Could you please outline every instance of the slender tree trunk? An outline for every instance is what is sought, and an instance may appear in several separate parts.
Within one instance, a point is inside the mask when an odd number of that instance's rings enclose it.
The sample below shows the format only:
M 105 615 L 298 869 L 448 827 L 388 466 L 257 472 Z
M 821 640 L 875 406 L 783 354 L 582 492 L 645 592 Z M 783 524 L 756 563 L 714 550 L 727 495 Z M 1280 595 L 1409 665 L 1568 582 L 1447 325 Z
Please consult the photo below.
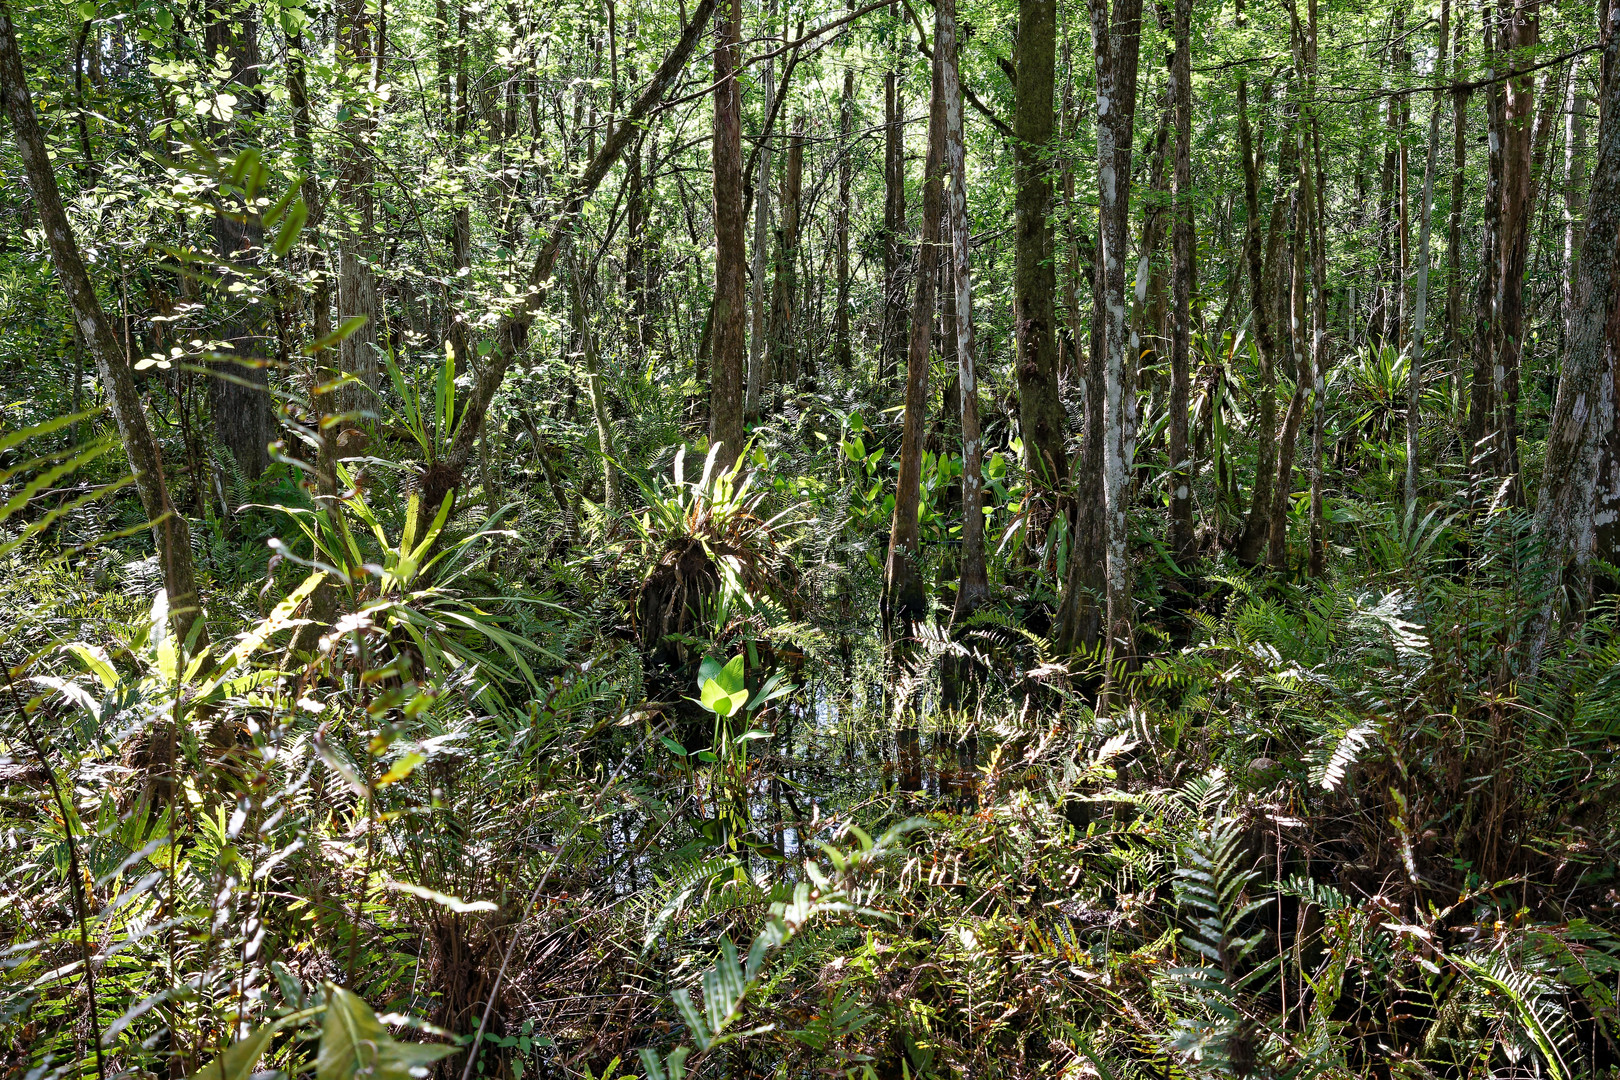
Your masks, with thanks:
M 934 49 L 931 101 L 917 260 L 913 282 L 914 299 L 911 310 L 902 435 L 895 503 L 880 607 L 885 639 L 897 660 L 915 634 L 915 626 L 927 616 L 927 598 L 919 564 L 919 509 L 922 442 L 926 421 L 927 390 L 942 216 L 942 180 L 946 117 L 940 49 Z M 936 5 L 936 39 L 940 15 Z
M 1295 384 L 1278 438 L 1278 467 L 1268 525 L 1267 565 L 1276 570 L 1286 569 L 1288 508 L 1293 488 L 1293 472 L 1298 432 L 1304 412 L 1310 353 L 1307 338 L 1305 297 L 1308 278 L 1307 259 L 1311 227 L 1309 165 L 1301 160 L 1301 182 L 1291 215 L 1293 222 L 1290 250 L 1293 256 L 1288 282 L 1292 377 Z
M 1573 336 L 1577 309 L 1575 285 L 1579 271 L 1578 253 L 1584 241 L 1587 185 L 1587 156 L 1585 113 L 1588 103 L 1580 87 L 1581 73 L 1579 61 L 1573 64 L 1566 94 L 1564 196 L 1563 274 L 1561 280 L 1561 299 L 1566 341 Z
M 257 479 L 269 464 L 268 446 L 274 437 L 275 423 L 263 354 L 265 349 L 264 326 L 259 306 L 248 304 L 227 288 L 222 298 L 230 313 L 218 330 L 219 338 L 230 347 L 208 381 L 210 406 L 216 435 L 248 479 Z M 207 50 L 214 62 L 227 68 L 239 99 L 235 122 L 248 138 L 256 137 L 255 122 L 263 108 L 256 15 L 252 8 L 229 14 L 211 9 L 205 35 Z M 252 269 L 258 264 L 264 238 L 256 217 L 224 207 L 212 220 L 217 255 L 224 264 Z M 226 156 L 233 156 L 224 125 L 208 124 Z M 238 284 L 242 276 L 229 270 L 222 275 L 221 285 Z
M 849 311 L 850 291 L 850 223 L 853 146 L 851 142 L 854 113 L 854 69 L 845 66 L 839 121 L 837 201 L 835 211 L 837 298 L 834 316 L 834 359 L 839 368 L 847 374 L 852 371 L 853 361 Z
M 153 537 L 163 574 L 173 630 L 178 640 L 200 650 L 208 643 L 194 578 L 188 523 L 170 503 L 158 447 L 152 435 L 130 365 L 91 282 L 65 210 L 29 92 L 9 2 L 0 0 L 0 95 L 15 138 L 41 228 L 77 326 L 93 356 L 145 513 L 153 525 Z
M 1406 515 L 1409 520 L 1414 520 L 1418 491 L 1418 463 L 1421 422 L 1421 403 L 1430 263 L 1431 224 L 1434 184 L 1437 165 L 1443 92 L 1437 90 L 1429 122 L 1424 176 L 1420 207 L 1418 252 L 1413 294 L 1413 314 L 1408 369 L 1407 430 L 1407 456 L 1405 485 Z M 1442 0 L 1436 66 L 1432 81 L 1437 85 L 1444 81 L 1450 10 L 1449 0 Z
M 1497 397 L 1494 392 L 1496 304 L 1498 270 L 1501 245 L 1501 200 L 1503 159 L 1502 104 L 1499 83 L 1486 86 L 1487 149 L 1487 171 L 1480 253 L 1480 272 L 1475 301 L 1475 325 L 1471 346 L 1472 366 L 1469 420 L 1465 447 L 1470 474 L 1475 480 L 1484 475 L 1485 440 L 1492 429 L 1492 417 Z M 1480 0 L 1486 77 L 1494 77 L 1499 60 L 1493 28 L 1493 0 Z
M 885 386 L 896 378 L 907 353 L 907 309 L 903 278 L 904 244 L 906 224 L 904 154 L 903 104 L 897 45 L 887 58 L 890 65 L 885 74 L 884 176 L 885 194 L 883 286 L 884 302 L 882 359 L 880 365 L 880 380 Z M 898 28 L 900 24 L 900 5 L 894 1 L 889 8 L 890 22 Z
M 973 333 L 968 214 L 966 204 L 965 154 L 961 94 L 958 69 L 955 0 L 935 0 L 937 24 L 936 47 L 940 57 L 945 114 L 945 159 L 950 180 L 949 211 L 951 238 L 951 276 L 954 292 L 954 325 L 946 328 L 954 336 L 959 378 L 963 463 L 961 480 L 963 517 L 960 578 L 952 618 L 953 625 L 960 625 L 987 599 L 989 590 L 984 552 L 981 467 L 982 447 L 980 438 Z
M 1237 98 L 1240 151 L 1243 159 L 1245 204 L 1248 217 L 1247 250 L 1255 332 L 1260 372 L 1257 430 L 1259 439 L 1255 478 L 1249 513 L 1237 553 L 1239 560 L 1250 566 L 1260 561 L 1266 549 L 1276 465 L 1276 341 L 1272 324 L 1271 299 L 1273 295 L 1262 259 L 1258 191 L 1258 169 L 1247 112 L 1246 80 L 1239 76 Z M 1286 196 L 1288 173 L 1279 168 L 1279 185 L 1272 212 L 1273 236 L 1280 236 L 1283 200 Z M 1290 157 L 1289 144 L 1299 136 L 1285 126 L 1279 145 L 1280 164 L 1287 167 Z M 1275 260 L 1276 239 L 1266 245 Z
M 1033 480 L 1049 491 L 1060 491 L 1067 478 L 1064 417 L 1058 386 L 1054 313 L 1055 285 L 1050 224 L 1051 198 L 1050 145 L 1052 137 L 1055 76 L 1056 0 L 1020 0 L 1018 30 L 1014 61 L 1016 74 L 1015 153 L 1016 187 L 1014 221 L 1015 240 L 1014 309 L 1017 381 L 1019 389 L 1019 419 L 1026 465 Z
M 471 117 L 470 93 L 467 68 L 468 0 L 458 0 L 456 7 L 456 28 L 453 82 L 453 99 L 450 105 L 451 169 L 462 170 L 465 164 L 465 144 Z M 455 198 L 451 214 L 451 260 L 458 277 L 464 277 L 462 271 L 470 269 L 471 261 L 470 184 L 464 180 L 461 191 Z M 447 314 L 450 322 L 448 337 L 457 374 L 464 373 L 468 361 L 468 338 L 466 315 L 453 305 Z
M 588 316 L 588 283 L 576 257 L 572 275 L 571 304 L 574 329 L 579 341 L 587 378 L 587 387 L 598 438 L 598 450 L 601 456 L 604 482 L 603 509 L 611 511 L 620 505 L 616 446 L 606 400 L 606 392 L 600 372 L 600 362 L 596 337 Z
M 359 316 L 367 322 L 344 339 L 340 347 L 341 368 L 375 386 L 380 369 L 376 350 L 378 305 L 376 279 L 373 263 L 374 203 L 372 188 L 374 168 L 368 146 L 374 125 L 362 94 L 352 94 L 342 104 L 348 115 L 342 124 L 343 140 L 340 144 L 336 200 L 340 209 L 338 303 L 340 321 Z M 337 13 L 337 61 L 358 85 L 375 89 L 381 61 L 374 44 L 375 22 L 365 0 L 341 0 Z M 345 394 L 345 408 L 352 411 L 372 408 L 372 402 L 360 387 L 351 387 Z
M 757 180 L 755 190 L 752 284 L 752 334 L 750 338 L 745 413 L 750 420 L 758 420 L 761 415 L 760 397 L 765 379 L 764 371 L 767 343 L 771 336 L 767 281 L 770 245 L 770 195 L 773 155 L 768 137 L 759 147 Z M 761 73 L 760 80 L 764 95 L 762 116 L 768 118 L 773 114 L 775 88 L 774 59 L 766 58 Z M 769 41 L 775 41 L 778 6 L 776 0 L 770 0 L 764 37 Z
M 1326 383 L 1329 364 L 1327 344 L 1328 317 L 1326 263 L 1326 171 L 1322 147 L 1321 123 L 1316 94 L 1318 68 L 1318 25 L 1316 0 L 1307 0 L 1308 16 L 1306 29 L 1305 102 L 1308 118 L 1309 144 L 1315 175 L 1312 222 L 1312 353 L 1313 401 L 1312 455 L 1308 571 L 1311 576 L 1320 578 L 1325 572 L 1324 452 Z
M 1591 556 L 1599 523 L 1595 516 L 1603 499 L 1597 490 L 1601 460 L 1615 425 L 1616 362 L 1614 341 L 1620 318 L 1615 235 L 1620 231 L 1620 80 L 1612 70 L 1620 53 L 1620 33 L 1606 33 L 1601 117 L 1577 296 L 1577 316 L 1570 335 L 1549 428 L 1545 467 L 1538 494 L 1534 533 L 1542 543 L 1550 580 L 1543 584 L 1545 599 L 1526 637 L 1527 669 L 1533 674 L 1545 652 L 1559 583 L 1568 566 L 1582 572 Z
M 746 371 L 746 259 L 741 140 L 741 95 L 736 75 L 741 27 L 741 0 L 721 0 L 714 15 L 714 113 L 712 146 L 716 276 L 711 351 L 710 442 L 720 446 L 715 459 L 717 468 L 727 470 L 738 460 L 744 436 L 744 406 Z
M 1515 503 L 1524 503 L 1518 456 L 1518 405 L 1524 330 L 1523 308 L 1525 276 L 1533 204 L 1532 195 L 1531 159 L 1534 110 L 1534 77 L 1528 70 L 1528 53 L 1539 41 L 1539 0 L 1515 0 L 1513 15 L 1504 28 L 1510 65 L 1518 72 L 1507 82 L 1506 112 L 1503 127 L 1505 142 L 1502 193 L 1502 244 L 1498 277 L 1498 317 L 1501 345 L 1496 366 L 1496 380 L 1502 388 L 1501 419 L 1498 430 L 1500 475 L 1513 478 L 1510 490 Z
M 1468 92 L 1459 89 L 1451 91 L 1453 118 L 1453 151 L 1450 208 L 1448 218 L 1446 279 L 1447 287 L 1446 318 L 1446 338 L 1450 352 L 1457 356 L 1460 344 L 1468 338 L 1463 331 L 1462 292 L 1462 226 L 1463 208 L 1466 192 L 1467 122 Z M 1466 10 L 1459 5 L 1453 41 L 1454 68 L 1460 80 L 1466 37 Z
M 797 337 L 802 331 L 794 324 L 799 291 L 798 270 L 804 136 L 804 118 L 801 113 L 795 122 L 787 153 L 782 181 L 780 226 L 775 260 L 769 366 L 772 378 L 785 387 L 791 387 L 799 381 L 801 364 L 805 359 Z
M 1106 540 L 1107 647 L 1110 674 L 1116 662 L 1130 663 L 1134 658 L 1132 601 L 1130 587 L 1127 511 L 1135 410 L 1132 364 L 1136 341 L 1129 340 L 1125 285 L 1132 153 L 1140 40 L 1141 0 L 1115 0 L 1111 16 L 1106 0 L 1088 0 L 1096 67 L 1097 92 L 1099 198 L 1102 227 L 1102 266 L 1105 312 L 1103 383 L 1103 486 Z M 1112 685 L 1105 685 L 1103 708 Z
M 1171 373 L 1168 434 L 1170 466 L 1169 548 L 1179 561 L 1190 559 L 1194 543 L 1191 486 L 1193 472 L 1188 437 L 1192 277 L 1196 243 L 1193 222 L 1191 163 L 1191 118 L 1190 17 L 1193 0 L 1174 0 L 1173 27 L 1174 49 L 1170 73 L 1170 94 L 1175 112 L 1176 144 L 1172 183 L 1174 204 L 1172 288 Z

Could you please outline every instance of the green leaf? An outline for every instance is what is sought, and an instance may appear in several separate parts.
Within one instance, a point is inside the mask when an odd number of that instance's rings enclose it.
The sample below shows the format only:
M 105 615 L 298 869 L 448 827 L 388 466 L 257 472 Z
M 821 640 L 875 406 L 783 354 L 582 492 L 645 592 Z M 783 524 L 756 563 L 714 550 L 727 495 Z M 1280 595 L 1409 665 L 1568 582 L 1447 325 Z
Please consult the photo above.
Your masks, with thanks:
M 233 1044 L 211 1062 L 192 1074 L 189 1080 L 246 1080 L 253 1072 L 255 1066 L 267 1048 L 276 1030 L 274 1025 L 263 1025 L 247 1037 Z
M 667 736 L 659 736 L 660 740 L 670 751 L 678 756 L 683 757 L 687 757 L 687 751 L 679 743 Z
M 88 21 L 94 19 L 97 13 L 98 5 L 92 0 L 87 0 L 79 4 L 77 10 L 82 19 Z
M 308 211 L 302 197 L 296 199 L 286 211 L 273 244 L 273 251 L 278 256 L 285 256 L 295 243 L 307 219 Z
M 327 983 L 327 1004 L 316 1068 L 317 1080 L 349 1080 L 363 1069 L 371 1080 L 405 1080 L 424 1071 L 425 1067 L 456 1052 L 457 1047 L 440 1044 L 401 1043 L 393 1039 L 367 1004 L 351 991 Z
M 489 901 L 465 901 L 457 897 L 413 884 L 389 880 L 383 887 L 394 892 L 406 893 L 439 905 L 457 913 L 468 913 L 498 910 L 498 905 Z
M 729 662 L 725 666 L 714 678 L 721 688 L 728 693 L 735 693 L 744 688 L 744 656 L 740 653 Z
M 718 679 L 711 679 L 703 685 L 699 702 L 705 709 L 722 717 L 730 717 L 743 708 L 747 701 L 748 695 L 745 688 L 734 692 L 729 692 L 723 687 Z

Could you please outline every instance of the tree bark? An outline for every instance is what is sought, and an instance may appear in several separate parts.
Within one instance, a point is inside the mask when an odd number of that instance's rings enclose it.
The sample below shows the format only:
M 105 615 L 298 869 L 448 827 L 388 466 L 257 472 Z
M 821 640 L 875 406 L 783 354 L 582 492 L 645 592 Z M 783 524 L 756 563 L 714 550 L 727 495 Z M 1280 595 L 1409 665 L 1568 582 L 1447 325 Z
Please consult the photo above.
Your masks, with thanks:
M 374 202 L 372 188 L 375 168 L 368 147 L 374 123 L 360 95 L 352 95 L 342 104 L 348 115 L 343 122 L 335 200 L 342 211 L 339 242 L 338 321 L 360 316 L 367 321 L 343 340 L 340 346 L 340 367 L 375 387 L 380 369 L 377 352 L 377 286 L 373 264 Z M 374 43 L 376 27 L 366 0 L 343 0 L 338 8 L 337 55 L 339 64 L 361 85 L 376 88 L 381 60 Z M 361 387 L 350 387 L 344 395 L 347 412 L 370 408 L 370 400 Z
M 1125 282 L 1131 173 L 1142 0 L 1115 0 L 1111 15 L 1107 0 L 1088 0 L 1097 78 L 1098 155 L 1103 287 L 1105 311 L 1103 382 L 1103 493 L 1105 506 L 1107 623 L 1106 635 L 1110 674 L 1118 662 L 1130 663 L 1134 660 L 1133 619 L 1129 566 L 1127 505 L 1135 422 L 1135 397 L 1132 370 L 1136 341 L 1128 340 Z M 1113 686 L 1107 679 L 1100 707 L 1105 709 Z
M 939 256 L 942 209 L 942 177 L 946 118 L 940 50 L 934 49 L 932 89 L 917 261 L 914 275 L 907 362 L 902 435 L 895 503 L 880 607 L 885 639 L 895 657 L 914 636 L 916 625 L 927 616 L 927 598 L 919 567 L 920 545 L 918 518 L 923 433 L 926 420 L 927 388 Z M 936 6 L 936 38 L 938 34 L 939 10 Z
M 275 422 L 263 354 L 265 349 L 263 309 L 244 294 L 225 291 L 222 298 L 229 312 L 217 335 L 228 348 L 212 366 L 215 373 L 208 379 L 210 408 L 216 435 L 247 479 L 257 479 L 269 464 L 268 446 L 275 436 Z M 260 63 L 255 12 L 250 8 L 228 15 L 211 8 L 205 35 L 207 51 L 216 64 L 225 66 L 240 97 L 236 114 L 239 127 L 251 129 L 255 117 L 262 111 L 263 99 L 260 89 Z M 252 269 L 259 261 L 264 237 L 256 215 L 222 204 L 213 221 L 216 254 L 223 264 Z M 227 135 L 221 125 L 208 124 L 226 156 L 232 156 Z M 226 269 L 221 284 L 240 282 L 240 275 Z
M 895 379 L 907 352 L 907 315 L 903 276 L 904 242 L 906 227 L 903 106 L 898 67 L 898 43 L 888 57 L 889 67 L 885 73 L 884 177 L 885 193 L 883 284 L 883 341 L 879 377 L 884 386 Z M 896 2 L 889 7 L 890 23 L 898 29 L 900 22 L 900 5 Z
M 740 52 L 741 0 L 721 0 L 714 15 L 714 110 L 712 146 L 716 277 L 711 349 L 710 444 L 720 446 L 715 456 L 716 469 L 726 471 L 737 462 L 743 440 L 746 368 L 746 258 L 741 139 L 741 94 L 736 75 Z
M 1414 521 L 1418 490 L 1418 463 L 1421 422 L 1421 402 L 1430 265 L 1431 224 L 1434 184 L 1437 165 L 1443 91 L 1436 91 L 1429 122 L 1423 185 L 1420 203 L 1418 254 L 1413 289 L 1411 343 L 1409 348 L 1406 446 L 1407 454 L 1405 482 L 1406 515 L 1409 521 Z M 1432 81 L 1438 84 L 1444 82 L 1450 13 L 1450 0 L 1442 0 L 1436 66 Z
M 77 326 L 94 359 L 146 515 L 153 524 L 153 538 L 163 572 L 172 628 L 179 641 L 199 650 L 208 644 L 194 577 L 188 524 L 170 502 L 157 445 L 152 435 L 130 365 L 91 282 L 64 207 L 29 92 L 9 2 L 0 0 L 0 89 L 42 229 Z
M 809 359 L 800 348 L 795 316 L 799 300 L 798 262 L 799 254 L 804 136 L 804 118 L 801 113 L 795 121 L 788 147 L 782 179 L 781 216 L 774 267 L 769 368 L 773 379 L 785 387 L 796 385 L 801 377 L 801 366 Z
M 758 170 L 755 193 L 752 283 L 752 333 L 750 338 L 745 413 L 749 420 L 757 421 L 761 415 L 760 399 L 765 379 L 765 358 L 772 320 L 768 310 L 767 277 L 770 246 L 770 193 L 773 156 L 767 132 L 762 131 L 758 155 Z M 764 94 L 763 116 L 769 118 L 773 111 L 775 89 L 774 58 L 766 58 L 760 78 Z M 774 41 L 778 8 L 776 0 L 770 0 L 764 36 L 767 41 Z
M 1015 217 L 1014 319 L 1020 431 L 1024 445 L 1025 463 L 1032 480 L 1050 492 L 1060 491 L 1067 478 L 1064 417 L 1058 386 L 1054 310 L 1055 286 L 1050 223 L 1051 200 L 1050 145 L 1052 139 L 1055 74 L 1056 0 L 1020 0 L 1015 57 Z M 1131 0 L 1139 10 L 1141 0 Z
M 1247 112 L 1246 79 L 1238 77 L 1237 98 L 1240 151 L 1243 157 L 1245 206 L 1248 217 L 1247 252 L 1260 377 L 1257 427 L 1259 443 L 1250 509 L 1237 550 L 1237 559 L 1250 566 L 1260 561 L 1267 546 L 1277 452 L 1276 431 L 1276 345 L 1271 308 L 1273 293 L 1262 259 L 1258 191 L 1258 169 Z M 1279 142 L 1279 183 L 1272 209 L 1272 238 L 1265 246 L 1274 263 L 1288 184 L 1289 147 L 1299 136 L 1286 124 Z
M 1175 112 L 1176 144 L 1172 183 L 1174 214 L 1172 242 L 1172 277 L 1171 378 L 1168 433 L 1170 466 L 1169 547 L 1177 559 L 1184 562 L 1193 555 L 1192 470 L 1188 433 L 1190 390 L 1190 358 L 1192 274 L 1196 243 L 1193 221 L 1191 166 L 1191 117 L 1190 19 L 1192 0 L 1174 0 L 1172 23 L 1174 50 L 1170 68 L 1170 94 Z
M 854 69 L 845 66 L 839 120 L 837 201 L 835 211 L 837 298 L 834 316 L 834 361 L 846 375 L 852 371 L 853 363 L 849 310 L 850 292 L 850 221 L 853 147 L 851 143 L 854 113 Z
M 1620 80 L 1611 71 L 1620 52 L 1620 32 L 1611 27 L 1605 41 L 1601 117 L 1577 297 L 1578 310 L 1565 356 L 1548 433 L 1546 462 L 1536 504 L 1534 535 L 1538 536 L 1550 580 L 1543 583 L 1545 599 L 1526 637 L 1529 672 L 1534 673 L 1546 648 L 1558 585 L 1567 566 L 1583 571 L 1593 550 L 1600 499 L 1597 489 L 1601 456 L 1614 427 L 1616 379 L 1615 333 L 1619 319 L 1615 236 L 1620 229 Z
M 1486 470 L 1481 451 L 1488 451 L 1484 441 L 1492 430 L 1492 418 L 1497 397 L 1493 383 L 1495 351 L 1494 336 L 1498 273 L 1501 244 L 1501 204 L 1503 157 L 1502 110 L 1500 84 L 1486 86 L 1487 149 L 1487 173 L 1480 250 L 1480 275 L 1476 292 L 1474 326 L 1471 345 L 1472 366 L 1469 419 L 1466 438 L 1466 459 L 1472 479 L 1479 480 Z M 1486 78 L 1495 76 L 1499 60 L 1493 26 L 1493 0 L 1480 0 Z
M 980 436 L 972 318 L 972 292 L 970 274 L 970 234 L 966 203 L 965 154 L 961 91 L 959 79 L 955 0 L 935 0 L 937 25 L 936 49 L 940 57 L 945 114 L 945 159 L 950 181 L 951 280 L 954 290 L 954 323 L 946 332 L 954 334 L 959 386 L 963 463 L 961 479 L 963 523 L 959 581 L 951 623 L 959 627 L 988 597 L 989 591 L 984 550 L 984 525 L 982 509 L 982 445 Z
M 1563 274 L 1561 281 L 1561 299 L 1566 341 L 1573 336 L 1577 309 L 1575 284 L 1579 271 L 1578 254 L 1584 241 L 1587 185 L 1587 157 L 1585 113 L 1588 103 L 1580 87 L 1581 66 L 1577 60 L 1572 67 L 1566 96 L 1564 194 Z
M 1466 336 L 1463 332 L 1462 293 L 1462 219 L 1466 188 L 1467 130 L 1468 92 L 1458 89 L 1451 92 L 1453 115 L 1453 150 L 1450 211 L 1448 216 L 1446 280 L 1447 286 L 1446 321 L 1446 338 L 1449 351 L 1455 356 Z M 1454 70 L 1461 74 L 1466 36 L 1466 10 L 1459 5 L 1453 41 Z
M 1498 323 L 1501 343 L 1493 379 L 1501 388 L 1498 446 L 1499 475 L 1511 478 L 1510 492 L 1514 503 L 1523 505 L 1522 480 L 1519 475 L 1518 406 L 1524 330 L 1523 309 L 1525 275 L 1532 210 L 1531 158 L 1534 111 L 1534 78 L 1528 69 L 1528 53 L 1539 41 L 1539 0 L 1515 0 L 1513 15 L 1505 25 L 1506 46 L 1515 75 L 1507 81 L 1502 192 L 1502 242 L 1498 280 Z

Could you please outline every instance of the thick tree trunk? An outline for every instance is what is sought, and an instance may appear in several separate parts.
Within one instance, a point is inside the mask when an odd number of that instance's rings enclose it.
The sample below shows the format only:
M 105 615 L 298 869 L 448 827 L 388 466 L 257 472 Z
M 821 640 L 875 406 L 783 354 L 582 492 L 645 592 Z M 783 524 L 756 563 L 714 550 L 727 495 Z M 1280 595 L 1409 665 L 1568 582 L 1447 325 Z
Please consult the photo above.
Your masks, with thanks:
M 712 147 L 716 278 L 711 346 L 710 444 L 721 446 L 715 457 L 717 470 L 728 470 L 738 459 L 744 436 L 746 361 L 746 258 L 741 139 L 741 94 L 736 74 L 740 51 L 741 0 L 721 0 L 714 15 L 714 111 Z
M 1014 60 L 1016 74 L 1015 153 L 1016 188 L 1014 225 L 1015 235 L 1014 305 L 1017 384 L 1019 389 L 1019 420 L 1026 465 L 1033 480 L 1049 491 L 1059 491 L 1067 478 L 1064 414 L 1059 394 L 1054 316 L 1055 284 L 1050 225 L 1051 199 L 1050 147 L 1052 135 L 1055 74 L 1056 0 L 1020 0 L 1018 31 Z
M 989 591 L 984 551 L 984 523 L 981 505 L 982 483 L 982 446 L 980 437 L 973 333 L 968 214 L 966 204 L 965 153 L 961 93 L 958 68 L 955 0 L 935 0 L 937 24 L 935 47 L 940 57 L 945 114 L 945 160 L 950 181 L 949 212 L 951 238 L 950 279 L 954 293 L 954 325 L 945 327 L 954 336 L 959 384 L 963 463 L 961 479 L 963 523 L 959 582 L 952 617 L 952 625 L 960 625 L 987 599 Z
M 1176 144 L 1172 183 L 1174 214 L 1172 242 L 1172 278 L 1171 375 L 1168 434 L 1170 467 L 1169 548 L 1178 560 L 1185 561 L 1192 555 L 1194 539 L 1191 488 L 1193 474 L 1188 435 L 1190 387 L 1191 302 L 1196 241 L 1193 222 L 1191 163 L 1191 117 L 1190 19 L 1192 0 L 1174 0 L 1172 23 L 1174 50 L 1170 67 L 1170 94 L 1175 112 Z
M 173 629 L 178 640 L 200 649 L 208 643 L 194 578 L 188 523 L 170 503 L 158 447 L 152 435 L 127 357 L 96 295 L 67 217 L 28 89 L 9 3 L 0 0 L 0 96 L 19 150 L 36 212 L 76 325 L 93 356 L 145 513 L 153 524 L 153 538 L 163 573 Z
M 1135 419 L 1135 398 L 1132 371 L 1136 342 L 1128 339 L 1125 285 L 1132 153 L 1140 40 L 1141 0 L 1115 0 L 1111 16 L 1106 0 L 1088 0 L 1097 76 L 1098 159 L 1106 355 L 1102 369 L 1103 475 L 1106 545 L 1107 651 L 1112 664 L 1134 661 L 1132 598 L 1130 584 L 1127 509 Z
M 1526 637 L 1528 671 L 1534 672 L 1546 648 L 1557 594 L 1566 567 L 1585 570 L 1600 526 L 1598 510 L 1612 512 L 1611 492 L 1598 492 L 1600 464 L 1615 427 L 1616 362 L 1615 335 L 1620 318 L 1615 236 L 1620 229 L 1620 79 L 1611 71 L 1620 51 L 1620 31 L 1606 34 L 1601 119 L 1577 296 L 1577 317 L 1571 331 L 1548 432 L 1546 462 L 1538 494 L 1534 533 L 1542 543 L 1549 579 L 1541 584 L 1546 597 Z
M 758 170 L 755 192 L 752 280 L 752 333 L 750 337 L 745 412 L 748 419 L 757 421 L 761 415 L 760 399 L 765 379 L 765 360 L 772 322 L 767 290 L 767 273 L 770 255 L 770 196 L 773 154 L 767 133 L 761 132 L 763 140 L 758 149 Z M 760 80 L 764 95 L 762 116 L 768 118 L 773 114 L 775 87 L 774 59 L 766 58 L 761 73 Z M 777 2 L 773 0 L 769 6 L 764 37 L 773 42 L 776 31 Z
M 895 503 L 880 606 L 885 639 L 896 658 L 927 614 L 927 598 L 919 566 L 919 509 L 922 441 L 926 420 L 927 391 L 942 217 L 942 181 L 946 118 L 940 50 L 934 50 L 931 102 L 924 175 L 919 244 L 914 279 L 907 362 L 902 435 Z M 939 10 L 936 6 L 936 38 L 938 33 Z

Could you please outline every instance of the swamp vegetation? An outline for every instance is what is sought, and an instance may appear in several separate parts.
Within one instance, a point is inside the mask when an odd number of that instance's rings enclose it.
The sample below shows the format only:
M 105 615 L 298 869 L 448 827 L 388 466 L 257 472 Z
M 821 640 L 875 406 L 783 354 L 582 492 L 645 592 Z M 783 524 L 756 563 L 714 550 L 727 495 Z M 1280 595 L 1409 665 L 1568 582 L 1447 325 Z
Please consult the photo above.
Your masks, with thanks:
M 1620 1077 L 1620 0 L 0 0 L 0 1078 L 471 1080 L 742 1078 Z

